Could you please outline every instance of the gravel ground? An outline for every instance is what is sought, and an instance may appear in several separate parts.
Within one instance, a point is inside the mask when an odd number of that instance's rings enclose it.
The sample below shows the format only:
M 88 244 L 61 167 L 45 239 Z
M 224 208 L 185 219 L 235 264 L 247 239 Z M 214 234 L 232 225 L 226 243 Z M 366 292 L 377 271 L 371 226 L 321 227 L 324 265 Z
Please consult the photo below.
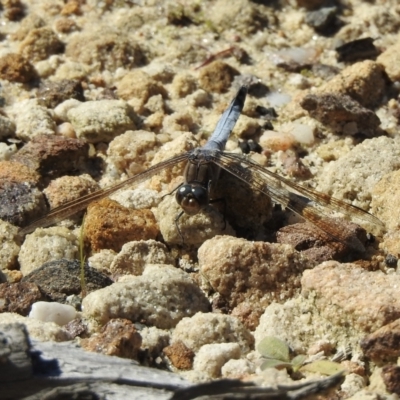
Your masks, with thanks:
M 396 0 L 241 0 L 165 1 L 3 0 L 0 17 L 0 239 L 0 324 L 18 321 L 25 323 L 31 336 L 39 340 L 76 340 L 89 350 L 136 359 L 145 365 L 167 368 L 197 383 L 221 377 L 254 379 L 265 384 L 292 384 L 294 380 L 315 378 L 316 373 L 281 370 L 270 374 L 260 371 L 261 358 L 256 346 L 268 335 L 286 341 L 295 354 L 306 354 L 309 360 L 337 358 L 348 374 L 334 399 L 394 399 L 399 392 L 398 368 L 400 256 L 400 184 L 399 87 L 400 77 L 400 7 Z M 358 253 L 299 220 L 225 173 L 214 198 L 225 198 L 197 215 L 180 217 L 178 233 L 174 221 L 180 210 L 171 192 L 182 182 L 183 163 L 89 206 L 82 230 L 82 213 L 22 237 L 17 231 L 58 205 L 120 182 L 158 163 L 204 144 L 227 106 L 242 83 L 250 87 L 245 106 L 226 148 L 229 152 L 248 153 L 253 160 L 288 179 L 330 195 L 372 213 L 383 222 L 384 228 L 366 221 L 329 222 L 361 240 L 366 250 Z M 56 324 L 45 302 L 41 312 L 41 301 L 75 307 L 79 315 L 66 325 Z M 78 280 L 83 230 L 85 244 L 87 287 L 82 290 Z M 34 303 L 36 319 L 26 316 Z

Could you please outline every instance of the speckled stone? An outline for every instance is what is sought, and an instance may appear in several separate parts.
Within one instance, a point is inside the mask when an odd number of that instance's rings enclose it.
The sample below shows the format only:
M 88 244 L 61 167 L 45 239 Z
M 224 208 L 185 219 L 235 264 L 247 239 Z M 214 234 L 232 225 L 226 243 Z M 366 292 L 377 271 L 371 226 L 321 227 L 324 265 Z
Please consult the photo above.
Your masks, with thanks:
M 39 89 L 36 95 L 40 102 L 40 103 L 49 108 L 55 108 L 59 104 L 68 99 L 72 98 L 80 101 L 84 101 L 84 97 L 82 85 L 79 81 L 69 80 L 65 79 L 58 81 L 42 81 Z
M 104 326 L 98 334 L 93 335 L 87 339 L 83 339 L 79 342 L 83 348 L 88 351 L 137 360 L 139 351 L 142 343 L 142 338 L 132 322 L 124 319 L 112 319 Z
M 17 283 L 4 283 L 0 284 L 0 313 L 5 312 L 17 313 L 24 316 L 28 316 L 32 304 L 38 301 L 44 300 L 44 296 L 41 292 L 36 284 L 27 282 L 19 282 Z
M 40 289 L 49 299 L 63 303 L 68 295 L 81 293 L 82 289 L 80 279 L 80 262 L 76 260 L 75 261 L 63 260 L 60 260 L 47 263 L 24 277 L 22 281 L 35 283 Z M 112 281 L 107 277 L 103 275 L 93 268 L 85 265 L 85 288 L 88 293 L 105 287 L 112 284 Z

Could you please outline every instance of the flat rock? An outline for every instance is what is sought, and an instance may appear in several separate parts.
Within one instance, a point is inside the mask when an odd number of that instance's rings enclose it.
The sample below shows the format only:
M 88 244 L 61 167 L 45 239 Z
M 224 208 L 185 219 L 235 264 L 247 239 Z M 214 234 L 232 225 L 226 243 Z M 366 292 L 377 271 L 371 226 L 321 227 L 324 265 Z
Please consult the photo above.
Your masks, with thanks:
M 373 136 L 380 124 L 380 120 L 374 112 L 362 106 L 348 95 L 344 95 L 327 93 L 322 95 L 310 94 L 306 95 L 299 104 L 308 112 L 311 117 L 316 119 L 325 125 L 330 127 L 335 133 L 352 134 L 360 133 L 366 136 Z
M 15 161 L 25 165 L 31 169 L 38 172 L 43 175 L 55 178 L 65 174 L 75 172 L 81 162 L 88 158 L 88 145 L 82 140 L 57 136 L 40 135 L 35 137 L 14 155 L 10 161 Z
M 51 300 L 63 303 L 69 295 L 81 293 L 82 289 L 80 278 L 81 268 L 79 261 L 60 260 L 49 262 L 25 276 L 22 281 L 35 283 L 46 296 Z M 85 265 L 85 290 L 89 293 L 113 284 L 111 280 L 93 268 Z
M 327 94 L 331 93 L 345 95 L 349 96 L 358 102 L 363 106 L 369 108 L 378 105 L 385 90 L 386 85 L 384 71 L 382 65 L 373 61 L 368 60 L 356 63 L 346 68 L 333 78 L 318 88 L 317 93 L 322 94 Z
M 362 332 L 369 333 L 399 318 L 400 314 L 400 300 L 398 296 L 398 288 L 400 284 L 400 276 L 392 274 L 388 275 L 380 271 L 367 271 L 353 264 L 340 264 L 333 261 L 325 262 L 311 270 L 305 271 L 301 280 L 303 296 L 310 292 L 315 293 L 315 305 L 323 316 L 330 319 L 332 324 L 340 324 L 347 323 Z
M 135 114 L 132 108 L 126 102 L 119 100 L 100 100 L 98 101 L 88 101 L 80 104 L 80 105 L 70 109 L 67 113 L 68 118 L 74 129 L 78 138 L 82 139 L 89 143 L 109 142 L 117 136 L 126 131 L 135 129 Z

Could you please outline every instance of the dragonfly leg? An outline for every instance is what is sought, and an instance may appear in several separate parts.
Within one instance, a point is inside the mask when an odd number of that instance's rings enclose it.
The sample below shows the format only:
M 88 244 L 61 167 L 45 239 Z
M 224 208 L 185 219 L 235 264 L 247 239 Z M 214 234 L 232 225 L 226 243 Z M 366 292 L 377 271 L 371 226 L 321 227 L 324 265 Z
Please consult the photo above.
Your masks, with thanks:
M 171 195 L 179 189 L 184 183 L 183 181 L 182 183 L 181 183 L 172 190 L 171 192 L 167 193 L 161 197 L 161 201 L 162 200 L 167 196 L 170 196 Z
M 210 199 L 209 202 L 211 204 L 219 202 L 222 202 L 223 204 L 223 213 L 222 211 L 223 219 L 223 224 L 224 222 L 223 230 L 227 229 L 226 228 L 226 209 L 227 205 L 226 200 L 225 198 L 218 198 L 216 199 Z
M 184 213 L 184 211 L 182 211 L 176 216 L 175 221 L 175 225 L 178 232 L 181 238 L 182 242 L 182 247 L 184 244 L 184 238 L 181 231 L 179 227 L 179 220 Z

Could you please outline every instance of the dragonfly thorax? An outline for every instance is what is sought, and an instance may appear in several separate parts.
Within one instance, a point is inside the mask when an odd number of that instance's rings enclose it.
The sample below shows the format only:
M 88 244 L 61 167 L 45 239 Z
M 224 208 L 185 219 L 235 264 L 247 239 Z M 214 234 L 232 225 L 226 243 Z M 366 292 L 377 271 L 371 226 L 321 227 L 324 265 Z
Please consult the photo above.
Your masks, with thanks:
M 180 187 L 176 193 L 176 199 L 177 203 L 181 206 L 185 213 L 190 215 L 194 215 L 198 213 L 202 209 L 207 206 L 209 202 L 209 198 L 208 191 L 205 187 L 198 183 L 193 183 L 189 184 L 185 184 Z

